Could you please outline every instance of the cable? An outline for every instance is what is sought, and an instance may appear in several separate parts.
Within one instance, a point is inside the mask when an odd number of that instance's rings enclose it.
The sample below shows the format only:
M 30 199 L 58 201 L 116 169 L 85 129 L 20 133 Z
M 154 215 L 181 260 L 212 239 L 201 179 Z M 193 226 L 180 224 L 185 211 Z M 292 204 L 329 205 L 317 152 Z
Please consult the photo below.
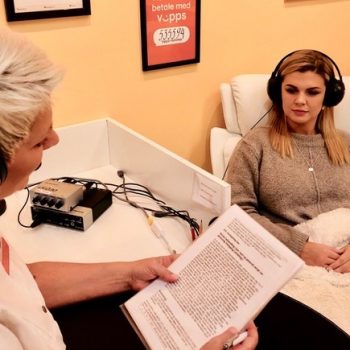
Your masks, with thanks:
M 130 200 L 128 196 L 128 191 L 126 186 L 125 175 L 123 171 L 120 170 L 117 172 L 118 176 L 122 178 L 123 185 L 122 186 L 125 199 L 129 204 L 136 208 L 140 209 L 145 215 L 147 219 L 147 223 L 148 223 L 152 231 L 158 239 L 160 239 L 165 246 L 168 251 L 172 254 L 176 254 L 176 250 L 172 248 L 165 236 L 163 230 L 159 224 L 155 220 L 155 216 L 147 213 L 147 210 L 151 209 L 140 206 L 133 201 Z M 141 186 L 145 190 L 135 191 L 139 194 L 143 194 L 155 200 L 159 204 L 164 202 L 157 200 L 149 190 L 145 186 Z M 158 215 L 158 217 L 168 216 L 168 213 L 156 211 L 153 212 Z M 165 215 L 159 215 L 163 213 Z
M 155 221 L 153 216 L 152 215 L 148 215 L 148 224 L 149 224 L 152 231 L 155 235 L 156 237 L 162 241 L 169 252 L 170 253 L 172 254 L 176 254 L 176 250 L 172 248 L 168 241 L 165 237 L 163 230 L 159 224 Z
M 257 124 L 271 111 L 273 107 L 273 103 L 270 108 L 261 116 L 258 120 L 250 129 L 251 130 L 256 127 Z
M 258 120 L 249 130 L 251 130 L 256 127 L 259 122 L 272 110 L 273 106 L 273 103 L 270 108 L 261 116 Z M 221 179 L 224 180 L 229 166 L 229 162 L 228 162 L 225 168 L 223 175 Z
M 122 186 L 125 197 L 126 202 L 127 202 L 134 207 L 141 210 L 143 212 L 147 219 L 148 219 L 149 216 L 148 215 L 146 209 L 140 206 L 135 202 L 130 200 L 127 193 L 126 187 L 125 176 L 123 171 L 118 171 L 118 176 L 122 178 L 123 185 Z
M 194 218 L 190 217 L 188 211 L 184 210 L 177 210 L 169 206 L 163 201 L 155 197 L 150 190 L 146 187 L 142 185 L 134 183 L 126 183 L 124 171 L 120 170 L 117 173 L 119 177 L 123 179 L 123 184 L 117 187 L 112 193 L 124 194 L 125 199 L 121 199 L 118 195 L 117 198 L 127 202 L 131 205 L 135 207 L 144 211 L 146 216 L 151 215 L 146 212 L 151 212 L 153 216 L 158 218 L 165 217 L 178 217 L 185 221 L 189 224 L 191 230 L 192 238 L 195 239 L 200 233 L 200 226 Z M 150 208 L 141 206 L 137 204 L 133 201 L 129 200 L 128 193 L 144 196 L 153 200 L 162 210 L 157 210 Z M 118 192 L 121 187 L 122 192 Z
M 33 220 L 31 224 L 30 225 L 26 225 L 22 223 L 20 218 L 21 214 L 23 211 L 29 199 L 29 189 L 28 185 L 25 189 L 27 190 L 27 196 L 25 202 L 21 208 L 18 214 L 17 219 L 18 222 L 22 227 L 27 228 L 33 228 L 37 226 L 42 222 L 38 219 Z

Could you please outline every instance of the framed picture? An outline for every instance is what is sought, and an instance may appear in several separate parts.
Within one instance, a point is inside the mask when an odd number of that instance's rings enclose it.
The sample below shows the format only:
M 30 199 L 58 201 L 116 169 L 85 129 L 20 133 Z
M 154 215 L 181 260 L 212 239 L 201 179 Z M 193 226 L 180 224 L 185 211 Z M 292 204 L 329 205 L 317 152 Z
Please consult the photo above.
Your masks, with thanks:
M 142 61 L 142 68 L 145 71 L 200 62 L 200 0 L 140 0 L 140 6 Z
M 73 16 L 90 15 L 91 13 L 90 0 L 54 0 L 56 1 L 48 0 L 4 0 L 6 12 L 7 21 L 13 21 L 28 20 L 48 18 Z

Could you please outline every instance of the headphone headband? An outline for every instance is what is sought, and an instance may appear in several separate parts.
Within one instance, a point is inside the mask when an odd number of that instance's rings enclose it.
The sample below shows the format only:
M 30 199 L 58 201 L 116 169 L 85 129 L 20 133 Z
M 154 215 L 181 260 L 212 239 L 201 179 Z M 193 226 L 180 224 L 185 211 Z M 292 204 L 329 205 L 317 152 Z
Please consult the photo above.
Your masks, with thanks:
M 280 67 L 285 60 L 292 55 L 302 50 L 296 50 L 291 52 L 286 55 L 279 61 L 271 75 L 271 77 L 276 76 L 279 72 Z M 329 56 L 322 52 L 317 50 L 312 50 L 312 51 L 320 54 L 329 60 L 332 64 L 334 68 L 335 68 L 340 81 L 342 81 L 342 76 L 339 68 L 335 61 Z
M 331 62 L 333 69 L 333 74 L 330 78 L 326 83 L 326 91 L 324 101 L 324 105 L 328 107 L 332 107 L 336 105 L 341 101 L 344 96 L 345 92 L 345 86 L 343 82 L 341 73 L 339 68 L 336 63 L 332 58 L 320 51 L 312 50 L 312 51 L 321 55 L 325 58 Z M 273 103 L 281 104 L 281 90 L 282 78 L 279 71 L 282 64 L 286 59 L 295 53 L 303 50 L 297 50 L 287 54 L 280 60 L 275 68 L 272 73 L 267 86 L 267 92 L 269 96 Z M 334 71 L 334 67 L 338 76 L 338 80 L 335 76 Z

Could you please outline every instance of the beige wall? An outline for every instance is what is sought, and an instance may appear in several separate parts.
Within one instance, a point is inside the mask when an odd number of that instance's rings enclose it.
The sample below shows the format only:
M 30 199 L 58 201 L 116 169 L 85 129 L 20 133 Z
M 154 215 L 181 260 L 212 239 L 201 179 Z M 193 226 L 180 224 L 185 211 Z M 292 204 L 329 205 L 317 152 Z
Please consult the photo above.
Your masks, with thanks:
M 139 18 L 139 0 L 91 0 L 92 16 L 83 17 L 51 19 L 6 23 L 3 1 L 0 1 L 0 24 L 18 32 L 24 33 L 47 52 L 52 59 L 64 67 L 66 71 L 66 78 L 55 96 L 55 124 L 59 126 L 110 116 L 168 148 L 205 169 L 210 170 L 209 143 L 210 127 L 223 125 L 223 121 L 218 90 L 219 83 L 239 73 L 270 73 L 279 59 L 288 52 L 301 48 L 312 48 L 324 51 L 337 61 L 344 75 L 350 74 L 350 51 L 349 47 L 350 25 L 350 0 L 344 0 L 202 0 L 201 62 L 197 64 L 146 72 L 141 70 L 141 60 Z

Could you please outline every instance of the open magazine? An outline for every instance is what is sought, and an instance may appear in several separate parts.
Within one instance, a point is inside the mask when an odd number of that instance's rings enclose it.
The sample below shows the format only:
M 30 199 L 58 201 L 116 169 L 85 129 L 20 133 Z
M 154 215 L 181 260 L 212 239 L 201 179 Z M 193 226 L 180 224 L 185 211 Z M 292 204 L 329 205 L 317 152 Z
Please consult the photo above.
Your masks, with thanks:
M 128 300 L 121 308 L 148 349 L 198 349 L 214 336 L 225 330 L 230 326 L 234 326 L 239 330 L 243 330 L 247 322 L 255 317 L 269 301 L 304 264 L 302 260 L 235 204 L 226 211 L 170 266 L 170 270 L 180 276 L 175 283 L 167 283 L 158 279 Z

